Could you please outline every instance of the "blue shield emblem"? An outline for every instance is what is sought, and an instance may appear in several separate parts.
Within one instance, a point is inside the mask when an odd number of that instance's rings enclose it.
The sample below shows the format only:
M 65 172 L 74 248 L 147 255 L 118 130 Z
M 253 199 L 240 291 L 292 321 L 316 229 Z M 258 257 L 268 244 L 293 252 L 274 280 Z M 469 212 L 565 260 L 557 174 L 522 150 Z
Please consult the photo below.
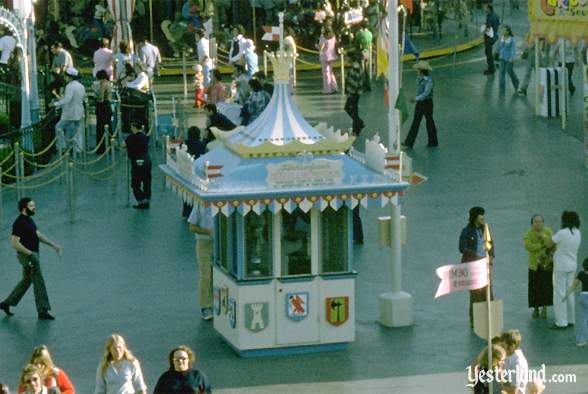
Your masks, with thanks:
M 308 309 L 309 307 L 308 302 L 309 296 L 309 292 L 295 292 L 291 293 L 286 293 L 286 312 L 288 317 L 292 320 L 296 321 L 300 321 L 304 319 L 308 316 Z
M 220 299 L 220 288 L 216 286 L 214 287 L 213 288 L 213 310 L 215 315 L 220 315 L 221 306 Z

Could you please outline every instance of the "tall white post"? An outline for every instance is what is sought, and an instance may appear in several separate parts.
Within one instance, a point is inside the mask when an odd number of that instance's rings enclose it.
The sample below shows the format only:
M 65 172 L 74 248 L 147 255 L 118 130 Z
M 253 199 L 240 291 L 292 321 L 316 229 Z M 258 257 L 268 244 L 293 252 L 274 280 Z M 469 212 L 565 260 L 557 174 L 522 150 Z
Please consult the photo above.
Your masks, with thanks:
M 391 204 L 391 245 L 389 265 L 390 290 L 379 295 L 379 320 L 382 325 L 389 327 L 400 327 L 413 325 L 413 303 L 411 295 L 402 291 L 401 236 L 401 210 L 399 205 Z M 399 117 L 395 105 L 399 90 L 400 79 L 399 72 L 399 57 L 398 44 L 399 40 L 398 29 L 398 0 L 388 0 L 388 15 L 390 42 L 388 50 L 389 60 L 388 67 L 389 97 L 388 116 L 389 124 L 388 145 L 390 150 L 396 154 L 400 155 L 399 143 L 400 131 Z

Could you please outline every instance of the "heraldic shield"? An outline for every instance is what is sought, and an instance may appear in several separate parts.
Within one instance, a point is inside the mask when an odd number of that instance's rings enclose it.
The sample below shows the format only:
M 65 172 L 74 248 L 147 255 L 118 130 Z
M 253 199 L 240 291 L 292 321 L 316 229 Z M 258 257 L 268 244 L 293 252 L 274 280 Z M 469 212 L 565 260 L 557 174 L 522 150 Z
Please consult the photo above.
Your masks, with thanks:
M 349 316 L 349 297 L 345 296 L 346 297 L 338 297 L 326 298 L 326 318 L 329 323 L 335 326 L 338 326 L 343 324 L 348 320 Z
M 213 310 L 215 315 L 220 315 L 221 309 L 221 301 L 220 288 L 216 286 L 214 287 L 213 288 Z
M 253 332 L 259 332 L 263 330 L 268 326 L 269 320 L 269 302 L 259 302 L 257 303 L 251 303 L 245 304 L 245 325 L 247 329 Z
M 286 308 L 287 316 L 292 320 L 296 321 L 300 321 L 304 319 L 308 316 L 308 306 L 309 292 L 295 292 L 291 293 L 287 293 L 286 298 Z

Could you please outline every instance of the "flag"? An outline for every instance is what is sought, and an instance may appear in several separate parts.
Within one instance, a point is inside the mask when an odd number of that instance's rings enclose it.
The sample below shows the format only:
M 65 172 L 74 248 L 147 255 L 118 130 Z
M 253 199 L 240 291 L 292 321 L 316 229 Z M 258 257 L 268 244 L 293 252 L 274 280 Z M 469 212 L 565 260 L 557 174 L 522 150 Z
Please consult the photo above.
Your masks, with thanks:
M 419 58 L 420 54 L 418 50 L 414 44 L 408 37 L 405 33 L 404 38 L 404 44 L 403 53 L 406 54 L 414 54 L 417 59 Z
M 397 98 L 396 97 L 395 109 L 396 109 L 400 112 L 400 116 L 401 124 L 403 124 L 409 117 L 408 106 L 407 101 L 405 95 L 405 90 L 403 86 L 400 86 Z
M 471 262 L 452 265 L 441 266 L 436 269 L 436 274 L 442 280 L 434 297 L 437 298 L 455 291 L 479 289 L 488 285 L 488 277 L 487 272 L 488 260 L 486 256 L 485 258 Z
M 262 37 L 262 40 L 269 41 L 279 41 L 280 35 L 280 28 L 276 26 L 262 26 L 263 29 L 265 33 Z

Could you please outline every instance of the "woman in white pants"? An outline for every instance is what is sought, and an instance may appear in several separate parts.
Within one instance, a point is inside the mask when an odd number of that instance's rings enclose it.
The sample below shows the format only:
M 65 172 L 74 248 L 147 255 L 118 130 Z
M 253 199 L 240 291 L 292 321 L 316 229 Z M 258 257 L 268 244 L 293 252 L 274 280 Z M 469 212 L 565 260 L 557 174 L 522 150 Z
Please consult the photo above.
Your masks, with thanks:
M 572 295 L 563 301 L 566 294 L 566 290 L 571 286 L 574 280 L 577 269 L 577 257 L 579 246 L 581 242 L 580 221 L 578 214 L 572 211 L 564 211 L 561 218 L 562 224 L 561 229 L 552 236 L 551 242 L 557 246 L 554 255 L 553 282 L 553 305 L 555 317 L 555 323 L 549 328 L 556 329 L 564 329 L 574 324 L 575 320 L 575 297 Z

